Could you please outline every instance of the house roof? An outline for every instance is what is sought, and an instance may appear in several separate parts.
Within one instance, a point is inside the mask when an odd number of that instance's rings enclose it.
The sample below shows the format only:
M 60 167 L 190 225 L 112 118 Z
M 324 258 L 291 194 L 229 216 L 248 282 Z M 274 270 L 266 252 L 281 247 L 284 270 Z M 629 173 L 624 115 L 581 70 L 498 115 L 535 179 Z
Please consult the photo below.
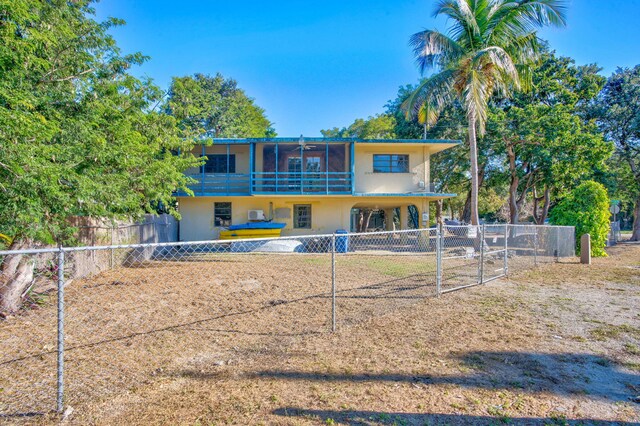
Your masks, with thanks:
M 213 138 L 213 144 L 238 144 L 261 143 L 299 143 L 301 138 L 304 142 L 323 143 L 339 143 L 354 142 L 358 144 L 377 144 L 394 143 L 419 145 L 442 144 L 447 144 L 456 145 L 462 142 L 458 140 L 436 139 L 371 139 L 349 138 L 336 138 L 314 137 L 277 137 L 275 138 Z
M 372 146 L 383 147 L 390 149 L 399 145 L 406 147 L 427 147 L 432 154 L 441 151 L 451 148 L 461 143 L 459 140 L 435 139 L 371 139 L 349 138 L 300 137 L 279 137 L 277 138 L 213 138 L 213 145 L 249 144 L 253 143 L 260 144 L 298 144 L 302 138 L 303 143 L 329 144 L 338 143 L 349 143 L 353 142 L 355 146 Z

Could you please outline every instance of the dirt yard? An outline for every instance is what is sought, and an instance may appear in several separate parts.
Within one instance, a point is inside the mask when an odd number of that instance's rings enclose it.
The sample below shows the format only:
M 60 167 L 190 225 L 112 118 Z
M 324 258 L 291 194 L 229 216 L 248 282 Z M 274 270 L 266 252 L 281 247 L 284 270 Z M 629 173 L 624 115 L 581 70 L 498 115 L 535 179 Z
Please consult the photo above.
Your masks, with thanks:
M 153 262 L 100 274 L 92 279 L 75 281 L 66 288 L 67 314 L 67 403 L 70 408 L 66 424 L 349 424 L 353 425 L 492 424 L 504 422 L 531 424 L 564 424 L 568 423 L 633 424 L 639 421 L 640 363 L 640 245 L 623 244 L 610 250 L 610 258 L 598 259 L 589 267 L 573 263 L 552 264 L 434 299 L 433 262 L 422 256 L 347 256 L 337 259 L 337 333 L 331 333 L 331 272 L 329 255 L 288 256 L 205 256 L 185 262 Z M 9 413 L 3 420 L 40 424 L 59 422 L 59 416 L 38 414 L 52 409 L 55 399 L 55 300 L 51 297 L 42 306 L 0 323 L 0 341 L 4 350 L 0 357 L 0 411 Z M 471 268 L 462 264 L 447 271 L 449 277 Z

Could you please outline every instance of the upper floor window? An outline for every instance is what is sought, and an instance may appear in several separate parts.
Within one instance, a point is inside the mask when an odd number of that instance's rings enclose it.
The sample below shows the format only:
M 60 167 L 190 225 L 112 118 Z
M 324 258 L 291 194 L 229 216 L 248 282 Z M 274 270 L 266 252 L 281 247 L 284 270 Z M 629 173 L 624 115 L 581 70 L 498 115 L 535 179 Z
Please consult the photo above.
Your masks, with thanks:
M 204 167 L 204 173 L 235 173 L 236 166 L 235 159 L 236 161 L 235 154 L 228 155 L 228 158 L 226 154 L 208 154 L 206 162 L 203 167 Z
M 409 154 L 373 154 L 373 173 L 409 173 Z

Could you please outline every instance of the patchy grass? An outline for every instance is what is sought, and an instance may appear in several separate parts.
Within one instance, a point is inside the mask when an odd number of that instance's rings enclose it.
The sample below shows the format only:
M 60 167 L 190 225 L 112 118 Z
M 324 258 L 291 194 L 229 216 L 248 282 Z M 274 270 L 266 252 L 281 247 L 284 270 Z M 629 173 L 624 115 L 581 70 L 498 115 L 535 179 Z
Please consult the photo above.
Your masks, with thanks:
M 567 424 L 639 421 L 637 405 L 628 402 L 640 389 L 637 360 L 640 319 L 633 294 L 640 292 L 640 269 L 627 268 L 640 257 L 640 245 L 614 248 L 607 259 L 596 259 L 590 267 L 573 263 L 545 265 L 525 274 L 512 269 L 510 278 L 435 298 L 421 276 L 432 269 L 424 257 L 396 256 L 338 256 L 337 333 L 331 333 L 330 260 L 326 255 L 291 256 L 205 257 L 196 263 L 177 262 L 119 270 L 87 280 L 78 280 L 68 287 L 68 397 L 74 411 L 68 421 L 72 424 L 270 424 L 278 425 L 363 424 Z M 12 352 L 1 357 L 38 356 L 7 364 L 0 372 L 0 388 L 15 391 L 5 383 L 14 377 L 40 377 L 50 391 L 55 383 L 55 362 L 55 346 L 47 346 L 55 335 L 55 311 L 46 306 L 0 325 L 0 341 L 11 343 Z M 58 423 L 59 417 L 29 417 L 29 423 Z M 28 393 L 30 382 L 13 380 Z M 53 401 L 51 393 L 42 392 L 38 398 Z M 623 270 L 626 281 L 615 275 Z
M 630 343 L 625 343 L 623 346 L 626 352 L 632 355 L 640 355 L 640 349 L 638 346 L 638 345 Z
M 347 266 L 353 268 L 360 268 L 364 271 L 374 271 L 383 275 L 397 278 L 404 277 L 408 275 L 429 274 L 434 274 L 436 269 L 435 264 L 435 257 L 431 256 L 424 256 L 420 258 L 398 255 L 374 256 L 359 255 L 355 256 L 338 257 L 335 264 Z
M 635 337 L 640 337 L 640 329 L 627 324 L 617 325 L 607 324 L 603 325 L 593 329 L 589 332 L 592 338 L 596 340 L 604 341 L 610 339 L 615 339 L 619 338 L 622 333 L 631 335 Z

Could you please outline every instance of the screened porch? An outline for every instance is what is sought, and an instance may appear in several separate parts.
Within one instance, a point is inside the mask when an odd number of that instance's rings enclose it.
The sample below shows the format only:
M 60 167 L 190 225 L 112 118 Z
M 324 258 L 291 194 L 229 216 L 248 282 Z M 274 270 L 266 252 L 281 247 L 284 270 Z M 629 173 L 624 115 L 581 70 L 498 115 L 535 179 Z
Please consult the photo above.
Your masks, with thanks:
M 252 174 L 252 193 L 257 194 L 350 194 L 353 189 L 353 173 L 351 165 L 352 143 L 325 141 L 317 142 L 301 140 L 297 142 L 255 144 L 255 170 Z

